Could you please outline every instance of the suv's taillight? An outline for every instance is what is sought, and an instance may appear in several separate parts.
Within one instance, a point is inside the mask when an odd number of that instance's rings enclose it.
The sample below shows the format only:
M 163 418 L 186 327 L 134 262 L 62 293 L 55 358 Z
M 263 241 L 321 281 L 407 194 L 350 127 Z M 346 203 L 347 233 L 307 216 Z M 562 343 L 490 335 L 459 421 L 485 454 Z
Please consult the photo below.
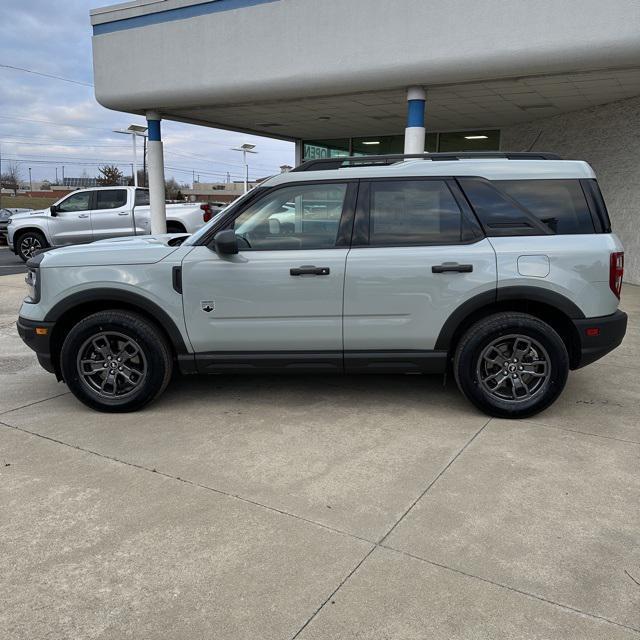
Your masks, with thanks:
M 610 264 L 609 283 L 612 291 L 619 299 L 620 296 L 622 285 L 624 269 L 624 252 L 613 252 L 610 256 Z
M 207 204 L 201 204 L 199 209 L 203 210 L 203 220 L 205 223 L 209 221 L 210 221 L 213 216 L 213 211 L 210 204 L 206 203 Z

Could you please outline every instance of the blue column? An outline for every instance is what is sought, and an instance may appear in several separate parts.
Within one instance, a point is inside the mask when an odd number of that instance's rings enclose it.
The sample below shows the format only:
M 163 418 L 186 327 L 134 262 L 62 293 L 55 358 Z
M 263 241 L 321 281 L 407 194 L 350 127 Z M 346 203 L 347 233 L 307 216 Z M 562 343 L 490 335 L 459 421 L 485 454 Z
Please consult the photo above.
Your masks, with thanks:
M 425 150 L 425 116 L 426 94 L 424 88 L 420 87 L 409 87 L 407 94 L 407 125 L 405 131 L 405 143 L 404 150 L 405 154 L 423 154 Z

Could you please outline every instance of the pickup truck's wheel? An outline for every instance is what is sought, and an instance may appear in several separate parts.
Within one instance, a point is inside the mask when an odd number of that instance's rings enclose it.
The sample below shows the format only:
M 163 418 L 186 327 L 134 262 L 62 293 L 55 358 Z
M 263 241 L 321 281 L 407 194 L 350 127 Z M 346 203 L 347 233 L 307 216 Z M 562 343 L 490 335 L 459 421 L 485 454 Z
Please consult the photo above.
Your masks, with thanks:
M 44 235 L 41 232 L 33 230 L 24 232 L 18 236 L 15 242 L 16 251 L 19 257 L 25 262 L 43 249 L 49 246 Z
M 83 319 L 70 330 L 63 344 L 60 357 L 62 377 L 74 395 L 89 407 L 106 412 L 125 412 L 138 410 L 156 398 L 166 388 L 172 373 L 172 357 L 167 343 L 158 329 L 141 316 L 127 311 L 112 310 L 95 313 Z
M 564 342 L 552 327 L 535 317 L 524 313 L 506 312 L 492 315 L 479 321 L 468 330 L 459 343 L 454 358 L 454 373 L 459 388 L 472 403 L 488 415 L 505 418 L 521 418 L 533 415 L 545 409 L 555 401 L 565 386 L 569 369 L 569 358 Z

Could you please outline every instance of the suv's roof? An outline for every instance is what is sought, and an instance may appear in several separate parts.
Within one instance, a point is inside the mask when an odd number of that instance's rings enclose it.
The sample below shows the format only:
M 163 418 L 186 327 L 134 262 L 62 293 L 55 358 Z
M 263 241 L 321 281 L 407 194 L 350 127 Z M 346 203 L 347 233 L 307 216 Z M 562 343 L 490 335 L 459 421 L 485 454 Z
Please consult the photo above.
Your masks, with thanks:
M 462 158 L 458 160 L 433 162 L 422 159 L 411 159 L 388 165 L 366 166 L 348 166 L 337 169 L 313 171 L 291 172 L 277 175 L 263 182 L 261 186 L 274 186 L 287 183 L 310 181 L 320 181 L 351 178 L 416 177 L 443 176 L 475 176 L 493 180 L 546 179 L 592 179 L 596 176 L 589 164 L 583 161 L 565 160 L 527 159 L 512 160 L 504 158 Z

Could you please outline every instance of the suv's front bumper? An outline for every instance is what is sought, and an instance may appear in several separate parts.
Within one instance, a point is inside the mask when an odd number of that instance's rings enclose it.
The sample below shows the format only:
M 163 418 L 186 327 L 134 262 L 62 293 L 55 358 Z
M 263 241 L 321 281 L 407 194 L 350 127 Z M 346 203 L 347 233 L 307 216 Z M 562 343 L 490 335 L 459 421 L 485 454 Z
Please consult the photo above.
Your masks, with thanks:
M 57 373 L 52 360 L 51 349 L 51 339 L 53 328 L 55 323 L 51 322 L 35 321 L 19 317 L 17 324 L 17 329 L 20 336 L 27 346 L 36 352 L 37 357 L 40 364 L 45 370 L 51 373 Z
M 612 315 L 578 320 L 573 320 L 579 338 L 580 346 L 577 362 L 573 363 L 572 368 L 576 369 L 587 365 L 599 359 L 620 345 L 626 332 L 627 322 L 627 314 L 619 310 Z

